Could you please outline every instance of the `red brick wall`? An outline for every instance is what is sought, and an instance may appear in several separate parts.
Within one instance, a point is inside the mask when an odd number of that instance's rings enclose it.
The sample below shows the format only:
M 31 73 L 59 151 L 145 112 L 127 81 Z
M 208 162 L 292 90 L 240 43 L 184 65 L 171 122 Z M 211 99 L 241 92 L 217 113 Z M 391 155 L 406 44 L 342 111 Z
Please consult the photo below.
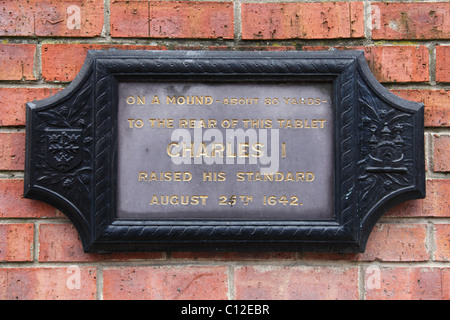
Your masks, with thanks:
M 269 299 L 450 299 L 450 1 L 384 2 L 358 1 L 315 2 L 237 1 L 55 0 L 0 0 L 0 299 Z M 364 254 L 269 253 L 141 253 L 85 254 L 74 228 L 65 216 L 47 204 L 22 198 L 24 159 L 25 117 L 24 106 L 27 101 L 47 97 L 64 88 L 77 74 L 89 49 L 107 49 L 113 47 L 123 49 L 192 50 L 298 50 L 363 49 L 370 67 L 379 81 L 396 94 L 407 99 L 425 103 L 425 140 L 427 172 L 427 199 L 407 202 L 392 209 L 381 219 L 372 232 Z

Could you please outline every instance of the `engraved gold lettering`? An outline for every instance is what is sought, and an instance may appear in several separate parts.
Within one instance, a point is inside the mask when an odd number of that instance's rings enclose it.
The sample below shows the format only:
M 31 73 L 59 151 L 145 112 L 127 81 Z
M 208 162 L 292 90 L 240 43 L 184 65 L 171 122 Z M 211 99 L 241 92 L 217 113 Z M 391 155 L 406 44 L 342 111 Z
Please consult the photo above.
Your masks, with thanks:
M 211 105 L 214 101 L 212 97 L 210 96 L 199 96 L 195 95 L 197 96 L 166 96 L 166 104 L 169 105 Z
M 187 128 L 188 123 L 187 119 L 180 119 L 179 122 L 179 127 L 182 128 Z
M 236 154 L 234 153 L 232 153 L 231 143 L 228 142 L 227 144 L 226 153 L 227 153 L 226 156 L 230 158 L 236 158 Z
M 212 149 L 211 156 L 213 157 L 220 156 L 218 157 L 223 157 L 223 153 L 225 149 L 224 145 L 221 143 L 213 143 L 212 145 Z
M 249 147 L 249 143 L 238 143 L 238 157 L 243 158 L 248 158 L 249 156 L 249 154 L 246 149 Z
M 187 152 L 191 153 L 190 154 L 190 157 L 194 157 L 193 148 L 194 150 L 194 144 L 192 141 L 190 147 L 187 147 L 185 142 L 183 142 L 182 153 L 183 158 L 187 156 Z
M 236 173 L 236 181 L 242 182 L 245 181 L 249 181 L 256 182 L 260 181 L 277 182 L 311 182 L 315 180 L 315 174 L 312 172 L 302 172 L 304 171 L 293 172 L 289 171 L 285 172 L 278 172 L 263 174 L 259 172 L 244 172 L 240 171 Z
M 167 148 L 167 154 L 171 157 L 178 157 L 180 156 L 180 152 L 174 153 L 172 151 L 172 147 L 177 146 L 175 147 L 179 147 L 179 144 L 175 142 L 173 142 L 169 144 Z
M 167 105 L 172 104 L 176 104 L 176 97 L 174 96 L 172 97 L 166 96 L 166 103 Z
M 208 157 L 209 157 L 208 152 L 207 154 L 206 143 L 201 143 L 195 156 L 198 157 L 203 157 L 201 156 Z
M 126 103 L 130 105 L 133 104 L 135 104 L 136 100 L 134 97 L 135 96 L 128 96 L 126 100 Z
M 306 175 L 306 181 L 310 182 L 314 181 L 315 177 L 314 173 L 312 172 L 307 172 Z
M 140 104 L 145 105 L 145 96 L 137 96 L 137 102 L 138 106 Z
M 147 181 L 147 178 L 148 176 L 147 172 L 139 172 L 138 181 Z
M 181 181 L 182 173 L 180 172 L 174 172 L 174 176 L 173 180 L 176 181 Z
M 153 100 L 152 98 L 151 104 L 160 104 L 160 101 L 158 96 L 156 95 L 154 95 Z
M 156 205 L 163 205 L 165 206 L 170 204 L 175 206 L 184 205 L 199 205 L 201 202 L 201 205 L 206 205 L 208 197 L 207 195 L 158 195 L 153 195 L 149 203 L 151 206 Z
M 207 171 L 203 172 L 203 181 L 207 182 L 208 181 L 221 182 L 226 180 L 226 172 L 205 172 Z
M 134 122 L 134 126 L 137 128 L 142 128 L 144 124 L 145 123 L 141 120 L 143 119 L 136 119 Z
M 256 152 L 251 155 L 255 158 L 258 158 L 262 156 L 264 154 L 262 148 L 264 148 L 264 144 L 260 143 L 256 143 L 252 145 L 252 150 Z

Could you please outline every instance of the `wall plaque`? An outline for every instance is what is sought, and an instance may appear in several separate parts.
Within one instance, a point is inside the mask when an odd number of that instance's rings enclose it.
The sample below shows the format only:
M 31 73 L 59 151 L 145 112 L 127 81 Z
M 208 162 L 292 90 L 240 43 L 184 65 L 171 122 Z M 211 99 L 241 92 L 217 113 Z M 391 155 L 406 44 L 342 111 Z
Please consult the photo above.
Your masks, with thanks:
M 423 129 L 423 105 L 404 100 L 392 94 L 378 83 L 369 70 L 362 52 L 203 52 L 119 51 L 89 51 L 85 64 L 76 79 L 64 90 L 50 98 L 27 104 L 27 127 L 25 196 L 50 203 L 66 214 L 78 230 L 85 252 L 180 250 L 290 250 L 362 252 L 375 223 L 388 208 L 402 201 L 425 197 Z

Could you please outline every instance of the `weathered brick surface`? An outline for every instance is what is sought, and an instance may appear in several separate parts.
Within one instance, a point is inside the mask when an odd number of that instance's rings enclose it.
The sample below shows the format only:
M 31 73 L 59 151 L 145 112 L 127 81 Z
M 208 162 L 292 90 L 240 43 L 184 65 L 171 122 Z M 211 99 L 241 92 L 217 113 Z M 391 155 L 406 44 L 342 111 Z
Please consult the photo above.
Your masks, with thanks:
M 327 3 L 243 3 L 241 8 L 242 16 L 242 39 L 322 39 L 345 38 L 359 38 L 364 36 L 364 21 L 363 6 L 362 2 L 331 2 Z
M 34 229 L 34 225 L 30 223 L 9 223 L 7 224 L 0 224 L 0 261 L 17 262 L 32 261 L 33 257 Z
M 445 135 L 435 134 L 433 135 L 434 151 L 434 172 L 450 172 L 450 135 Z
M 34 21 L 34 16 L 31 3 L 23 1 L 11 0 L 4 0 L 0 2 L 1 6 L 0 13 L 0 36 L 29 36 L 34 35 L 34 30 L 35 26 Z
M 87 0 L 83 1 L 79 0 L 30 0 L 26 1 L 8 0 L 1 1 L 0 20 L 0 36 L 32 36 L 55 37 L 91 37 L 100 35 L 103 27 L 103 0 Z
M 358 254 L 358 260 L 377 261 L 425 261 L 429 260 L 429 255 L 427 245 L 427 224 L 382 224 L 375 225 L 375 227 L 369 238 L 365 253 Z
M 104 268 L 103 273 L 103 296 L 105 300 L 128 299 L 133 300 L 140 299 L 163 300 L 220 300 L 227 299 L 228 289 L 228 277 L 227 268 L 222 266 L 213 267 L 191 266 L 165 266 L 161 267 L 118 267 Z
M 372 285 L 366 285 L 365 290 L 365 298 L 369 300 L 425 300 L 429 299 L 434 300 L 442 300 L 448 293 L 448 288 L 444 287 L 448 284 L 447 275 L 448 269 L 415 267 L 405 268 L 401 267 L 387 268 L 379 268 L 379 280 L 368 282 Z M 364 274 L 373 277 L 378 277 L 378 273 L 368 272 Z
M 374 228 L 371 233 L 367 243 L 365 252 L 358 254 L 319 253 L 303 253 L 302 258 L 310 260 L 337 260 L 360 261 L 387 261 L 391 262 L 410 261 L 428 261 L 430 258 L 427 242 L 427 224 L 410 224 L 388 223 L 378 223 Z
M 340 50 L 363 50 L 368 64 L 372 72 L 379 82 L 385 83 L 406 82 L 426 82 L 430 80 L 429 73 L 429 52 L 426 46 L 417 45 L 419 46 L 406 45 L 408 46 L 387 45 L 385 46 L 336 46 L 332 48 Z M 313 51 L 324 50 L 328 50 L 332 47 L 326 46 L 304 46 L 303 50 Z
M 427 181 L 426 189 L 427 195 L 423 202 L 423 215 L 431 217 L 450 217 L 450 180 L 444 179 L 433 179 Z
M 450 90 L 446 89 L 434 90 L 429 90 L 425 89 L 421 90 L 415 89 L 393 89 L 392 92 L 401 97 L 408 100 L 424 103 L 425 117 L 424 127 L 450 127 Z
M 233 2 L 198 2 L 194 1 L 178 2 L 150 1 L 150 37 L 161 38 L 216 38 L 231 39 L 234 37 L 233 6 Z
M 387 3 L 378 2 L 371 3 L 372 11 L 372 39 L 450 39 L 450 4 L 446 2 L 418 3 Z
M 96 299 L 97 294 L 96 285 L 96 279 L 97 273 L 95 267 L 75 266 L 66 266 L 68 267 L 45 268 L 14 268 L 0 269 L 0 296 L 8 300 L 91 300 Z
M 385 216 L 390 217 L 420 217 L 424 216 L 423 210 L 423 206 L 424 200 L 422 199 L 415 199 L 417 200 L 412 200 L 404 202 L 401 203 L 395 206 L 386 212 Z
M 337 299 L 348 300 L 358 299 L 358 271 L 356 267 L 312 267 L 304 266 L 300 267 L 264 266 L 245 266 L 236 268 L 234 272 L 234 282 L 236 299 L 247 299 L 254 300 L 258 299 L 289 300 L 303 299 L 320 300 L 326 299 L 333 300 Z
M 0 126 L 21 126 L 25 125 L 25 104 L 34 100 L 40 100 L 48 97 L 58 92 L 58 89 L 44 88 L 30 88 L 16 87 L 14 88 L 0 88 L 0 110 L 2 110 L 2 116 L 0 119 Z
M 124 50 L 155 50 L 166 49 L 162 46 L 150 46 L 128 45 L 111 45 L 89 44 L 48 44 L 42 46 L 42 66 L 43 70 L 42 75 L 46 81 L 72 81 L 78 73 L 84 63 L 88 50 L 107 50 L 113 48 Z
M 71 262 L 94 261 L 119 261 L 143 259 L 163 259 L 164 257 L 163 253 L 154 252 L 142 253 L 126 253 L 100 254 L 84 253 L 82 245 L 79 236 L 73 224 L 66 223 L 48 224 L 40 224 L 39 229 L 39 244 L 40 242 L 39 259 L 40 262 Z
M 435 224 L 434 227 L 435 231 L 436 247 L 435 256 L 435 260 L 439 261 L 443 261 L 450 262 L 450 225 L 448 224 Z
M 387 212 L 385 216 L 392 217 L 413 217 L 417 218 L 422 217 L 450 217 L 450 180 L 442 179 L 429 179 L 426 183 L 426 198 L 424 199 L 413 200 L 402 203 L 396 206 Z
M 9 133 L 0 133 L 0 170 L 24 170 L 25 145 L 25 133 L 17 132 L 13 132 Z
M 36 45 L 32 44 L 10 44 L 0 43 L 0 80 L 35 80 L 36 78 L 34 69 L 35 67 L 35 63 Z
M 438 45 L 437 47 L 436 45 L 436 81 L 439 82 L 450 82 L 450 46 L 442 46 Z
M 428 49 L 424 46 L 379 46 L 375 47 L 367 47 L 366 51 L 369 57 L 368 62 L 371 69 L 380 82 L 424 82 L 429 81 L 429 54 Z
M 110 17 L 111 37 L 149 37 L 149 1 L 134 1 L 112 0 L 111 3 L 111 13 Z
M 141 37 L 164 38 L 204 38 L 215 39 L 219 38 L 230 39 L 234 38 L 234 11 L 232 2 L 188 1 L 155 1 L 143 2 L 115 0 L 111 6 L 111 35 L 114 37 Z
M 57 217 L 63 216 L 55 208 L 40 201 L 32 200 L 23 198 L 24 186 L 22 179 L 0 179 L 0 218 L 34 218 Z
M 442 299 L 445 300 L 450 300 L 450 268 L 446 268 L 441 270 L 442 282 L 442 289 L 443 287 L 442 295 Z
M 0 269 L 0 300 L 7 300 L 7 269 Z

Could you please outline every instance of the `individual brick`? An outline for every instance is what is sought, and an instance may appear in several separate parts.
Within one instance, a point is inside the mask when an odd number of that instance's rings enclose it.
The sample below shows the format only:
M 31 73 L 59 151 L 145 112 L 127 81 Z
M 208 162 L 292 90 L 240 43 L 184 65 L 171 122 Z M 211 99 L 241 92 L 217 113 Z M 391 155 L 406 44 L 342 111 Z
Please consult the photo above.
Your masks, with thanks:
M 429 55 L 428 48 L 424 46 L 374 46 L 372 47 L 366 47 L 366 57 L 371 70 L 380 82 L 426 82 L 430 80 L 429 75 Z
M 386 223 L 378 223 L 371 232 L 366 247 L 365 252 L 356 254 L 324 253 L 311 253 L 307 252 L 302 254 L 302 259 L 315 260 L 335 260 L 358 261 L 382 261 L 389 262 L 412 261 L 428 261 L 430 257 L 427 246 L 427 224 L 408 224 Z
M 113 48 L 124 50 L 162 50 L 166 48 L 162 46 L 119 45 L 84 44 L 83 44 L 46 44 L 42 46 L 42 75 L 44 80 L 49 81 L 72 81 L 78 73 L 84 63 L 88 50 L 107 50 Z
M 213 2 L 207 1 L 203 2 L 191 1 L 150 1 L 150 25 L 149 36 L 155 38 L 189 38 L 218 39 L 216 38 L 230 39 L 234 39 L 234 10 L 232 2 Z
M 364 10 L 362 2 L 327 2 L 325 3 L 243 3 L 241 8 L 242 14 L 242 39 L 327 39 L 350 38 L 359 38 L 364 37 Z
M 411 200 L 404 202 L 401 203 L 388 210 L 385 214 L 385 216 L 390 217 L 420 217 L 424 216 L 423 209 L 423 204 L 424 200 L 422 199 L 414 199 L 416 200 Z
M 425 199 L 420 199 L 404 202 L 389 210 L 385 215 L 392 217 L 450 217 L 450 180 L 444 179 L 431 179 L 426 181 L 426 195 Z
M 433 136 L 434 152 L 434 168 L 433 168 L 435 172 L 450 172 L 450 135 L 446 135 L 434 134 Z
M 5 300 L 94 300 L 97 296 L 97 273 L 95 267 L 79 267 L 75 265 L 71 265 L 67 267 L 43 268 L 14 268 L 0 269 L 0 297 L 4 297 Z
M 94 253 L 84 253 L 81 241 L 77 232 L 73 225 L 68 223 L 59 223 L 55 224 L 47 223 L 41 223 L 39 226 L 39 245 L 40 243 L 39 258 L 39 262 L 72 262 L 95 261 L 121 261 L 143 259 L 163 259 L 163 253 L 155 252 L 146 252 L 140 253 L 130 252 L 106 254 Z
M 103 27 L 103 1 L 101 0 L 37 0 L 20 1 L 12 0 L 3 0 L 0 12 L 0 36 L 31 36 L 54 37 L 93 37 L 101 34 Z
M 332 48 L 339 50 L 359 50 L 364 51 L 365 58 L 372 72 L 379 82 L 385 83 L 406 82 L 427 82 L 430 80 L 429 73 L 429 55 L 428 48 L 424 46 L 413 46 L 409 45 L 405 46 L 395 45 L 390 46 L 337 46 Z M 329 50 L 332 47 L 326 46 L 304 46 L 302 50 L 309 51 Z
M 25 199 L 23 198 L 24 186 L 23 180 L 19 179 L 0 179 L 0 218 L 30 218 L 61 217 L 62 215 L 53 207 L 43 202 L 35 200 Z
M 228 277 L 227 268 L 223 266 L 206 267 L 200 266 L 162 266 L 160 267 L 105 267 L 103 270 L 103 298 L 106 300 L 127 299 L 134 300 L 138 299 L 153 300 L 221 300 L 227 299 L 228 291 Z
M 439 82 L 450 82 L 450 46 L 436 46 L 436 81 Z
M 393 224 L 381 223 L 376 225 L 370 234 L 365 252 L 358 255 L 358 260 L 369 261 L 428 261 L 430 257 L 427 248 L 427 224 Z
M 7 273 L 8 269 L 0 269 L 0 300 L 6 300 L 7 298 L 7 281 L 8 281 L 7 277 Z
M 143 2 L 114 0 L 111 5 L 111 33 L 112 37 L 141 37 L 164 38 L 191 38 L 214 39 L 220 38 L 227 39 L 234 39 L 234 10 L 232 1 L 223 2 L 203 1 L 153 1 Z
M 446 261 L 446 262 L 450 261 L 450 224 L 434 224 L 435 231 L 436 247 L 434 260 L 439 261 Z
M 0 108 L 2 111 L 2 116 L 0 119 L 0 126 L 24 126 L 26 120 L 25 107 L 26 103 L 35 100 L 41 100 L 57 93 L 60 89 L 42 88 L 30 88 L 16 87 L 14 88 L 0 88 Z
M 446 268 L 441 270 L 442 282 L 442 291 L 443 289 L 442 295 L 442 299 L 445 300 L 450 300 L 450 268 Z
M 11 132 L 9 133 L 0 133 L 0 170 L 24 170 L 25 152 L 25 133 L 19 132 Z
M 0 43 L 0 80 L 34 80 L 36 79 L 34 71 L 35 63 L 36 45 L 32 44 L 10 44 Z
M 426 197 L 423 201 L 423 215 L 430 217 L 450 217 L 450 180 L 442 179 L 432 179 L 427 181 L 426 188 Z
M 258 299 L 271 300 L 294 300 L 298 299 L 325 300 L 355 300 L 359 298 L 358 289 L 358 269 L 355 267 L 334 267 L 284 266 L 243 266 L 235 269 L 234 274 L 235 296 L 237 300 L 246 299 L 254 300 Z
M 149 1 L 136 1 L 114 0 L 110 4 L 111 10 L 110 18 L 111 34 L 112 37 L 149 37 Z
M 2 0 L 0 3 L 1 4 L 0 13 L 0 36 L 30 36 L 34 35 L 35 22 L 34 17 L 32 4 L 28 1 L 6 0 Z
M 32 251 L 34 240 L 34 225 L 31 223 L 10 223 L 8 224 L 0 224 L 0 245 L 0 261 L 16 262 L 33 261 Z
M 401 39 L 450 39 L 450 4 L 447 2 L 436 2 L 422 3 L 418 2 L 410 3 L 389 3 L 378 2 L 371 3 L 372 13 L 372 39 L 388 39 L 392 40 Z
M 443 299 L 445 291 L 443 279 L 444 275 L 443 269 L 437 268 L 409 267 L 391 267 L 387 268 L 384 267 L 380 268 L 373 268 L 369 273 L 365 267 L 365 299 L 370 300 L 439 300 Z
M 424 103 L 424 123 L 425 127 L 450 127 L 450 90 L 443 89 L 439 90 L 417 89 L 393 89 L 392 92 L 401 97 L 408 100 Z

